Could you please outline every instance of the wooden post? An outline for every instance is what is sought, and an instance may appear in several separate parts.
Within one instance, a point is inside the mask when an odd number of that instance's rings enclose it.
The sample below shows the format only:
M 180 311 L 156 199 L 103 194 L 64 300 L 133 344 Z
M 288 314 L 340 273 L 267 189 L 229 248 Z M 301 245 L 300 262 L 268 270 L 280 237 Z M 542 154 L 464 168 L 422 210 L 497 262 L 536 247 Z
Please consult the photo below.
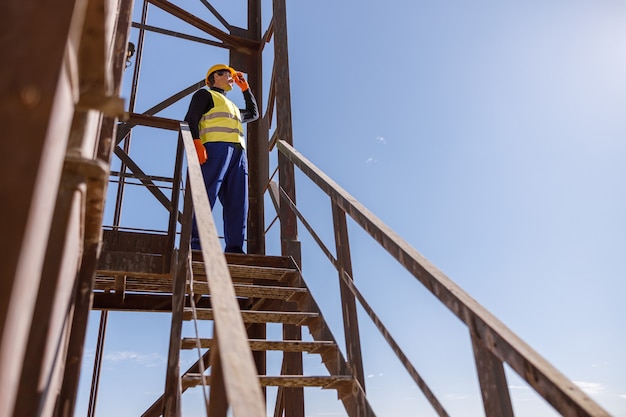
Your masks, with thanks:
M 224 381 L 223 369 L 221 364 L 220 349 L 217 339 L 218 337 L 216 329 L 214 328 L 214 342 L 212 345 L 210 362 L 211 360 L 211 380 L 210 395 L 208 407 L 208 417 L 226 417 L 228 409 L 228 403 Z
M 189 245 L 191 234 L 191 227 L 193 207 L 190 189 L 185 192 L 180 245 L 175 264 L 176 264 L 172 294 L 172 315 L 169 348 L 163 408 L 163 417 L 181 417 L 181 391 L 180 366 L 179 360 L 180 356 L 180 346 L 182 335 L 182 323 L 187 280 L 189 272 Z M 185 149 L 181 135 L 179 135 L 179 150 Z M 189 183 L 189 177 L 186 182 Z
M 514 417 L 503 364 L 484 344 L 479 335 L 473 331 L 473 326 L 469 326 L 474 354 L 480 385 L 486 417 Z
M 274 31 L 274 77 L 281 82 L 276 84 L 276 113 L 278 137 L 293 145 L 289 73 L 286 10 L 285 0 L 273 0 Z M 298 265 L 301 266 L 301 252 L 297 232 L 297 218 L 294 212 L 285 204 L 281 204 L 279 213 L 281 233 L 281 251 L 284 256 L 292 256 Z M 278 156 L 279 174 L 279 183 L 291 200 L 296 203 L 294 165 L 280 152 Z M 304 388 L 284 388 L 284 395 L 285 417 L 304 417 Z M 285 354 L 284 359 L 287 373 L 295 375 L 302 375 L 302 356 L 297 354 Z M 301 340 L 301 329 L 290 326 L 283 326 L 283 338 L 293 340 Z
M 338 207 L 335 203 L 332 203 L 332 210 L 336 248 L 340 290 L 344 325 L 344 330 L 348 360 L 353 370 L 355 377 L 365 392 L 364 373 L 362 359 L 360 337 L 355 298 L 351 291 L 347 288 L 342 278 L 345 272 L 349 277 L 353 276 L 350 251 L 346 218 L 345 212 Z
M 0 66 L 0 123 L 3 140 L 0 141 L 0 197 L 4 203 L 0 220 L 0 251 L 4 259 L 0 266 L 0 381 L 0 416 L 11 416 L 16 399 L 21 371 L 37 294 L 32 290 L 38 288 L 53 215 L 53 210 L 64 161 L 64 155 L 73 112 L 72 87 L 64 62 L 71 23 L 79 0 L 41 0 L 35 8 L 31 3 L 16 0 L 0 1 L 0 21 L 3 33 L 0 39 L 0 56 L 7 65 Z M 37 30 L 32 29 L 33 22 L 38 22 Z

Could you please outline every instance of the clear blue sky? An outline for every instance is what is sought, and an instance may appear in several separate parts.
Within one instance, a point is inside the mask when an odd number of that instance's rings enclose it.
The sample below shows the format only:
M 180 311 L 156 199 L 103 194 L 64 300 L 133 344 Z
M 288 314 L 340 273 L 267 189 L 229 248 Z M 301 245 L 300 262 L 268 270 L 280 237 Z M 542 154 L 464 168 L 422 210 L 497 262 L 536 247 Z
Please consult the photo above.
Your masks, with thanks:
M 626 2 L 614 0 L 442 1 L 404 1 L 376 2 L 287 2 L 294 142 L 296 148 L 392 228 L 613 415 L 626 417 L 626 283 L 624 279 L 626 238 Z M 356 282 L 451 415 L 480 416 L 482 412 L 467 329 L 351 223 L 350 228 Z M 168 315 L 110 314 L 98 415 L 137 416 L 162 392 L 169 323 Z M 227 60 L 227 53 L 149 33 L 136 111 L 140 112 L 203 77 L 210 64 Z M 365 316 L 361 317 L 368 394 L 378 416 L 435 415 Z M 304 275 L 339 340 L 342 335 L 336 276 L 303 228 L 299 228 L 304 247 Z M 160 132 L 137 130 L 131 152 L 149 174 L 171 175 L 172 137 Z M 329 246 L 333 248 L 330 203 L 301 176 L 297 176 L 298 202 Z M 142 209 L 125 209 L 124 226 L 162 228 L 164 213 L 145 193 L 128 198 Z M 556 415 L 509 371 L 509 383 L 517 415 L 539 417 Z M 306 392 L 319 399 L 307 402 L 307 416 L 343 415 L 334 393 Z M 148 23 L 207 37 L 151 8 Z M 246 25 L 243 15 L 230 2 L 216 1 L 213 5 L 236 25 Z M 203 415 L 199 392 L 184 395 L 186 415 Z M 189 102 L 187 98 L 159 116 L 181 119 Z M 76 415 L 85 415 L 89 372 L 84 379 Z M 316 357 L 305 361 L 312 374 L 323 372 Z M 93 315 L 88 349 L 92 347 L 98 316 Z M 126 98 L 132 72 L 125 72 Z M 236 88 L 230 95 L 236 102 L 242 98 Z M 197 14 L 211 20 L 200 4 Z M 270 253 L 277 253 L 276 242 L 269 242 Z

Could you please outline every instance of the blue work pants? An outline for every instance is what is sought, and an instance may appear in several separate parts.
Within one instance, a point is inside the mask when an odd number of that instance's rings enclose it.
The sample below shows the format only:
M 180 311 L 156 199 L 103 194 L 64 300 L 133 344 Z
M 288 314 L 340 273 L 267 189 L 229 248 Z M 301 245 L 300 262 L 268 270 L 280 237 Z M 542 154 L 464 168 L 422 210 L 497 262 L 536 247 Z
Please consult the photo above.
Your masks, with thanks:
M 206 188 L 211 208 L 213 208 L 218 197 L 223 209 L 223 220 L 225 243 L 225 252 L 244 253 L 243 248 L 246 230 L 248 206 L 248 166 L 246 152 L 239 144 L 224 142 L 208 142 L 204 144 L 207 152 L 208 159 L 201 167 Z M 191 249 L 200 249 L 197 225 L 194 217 L 192 228 Z

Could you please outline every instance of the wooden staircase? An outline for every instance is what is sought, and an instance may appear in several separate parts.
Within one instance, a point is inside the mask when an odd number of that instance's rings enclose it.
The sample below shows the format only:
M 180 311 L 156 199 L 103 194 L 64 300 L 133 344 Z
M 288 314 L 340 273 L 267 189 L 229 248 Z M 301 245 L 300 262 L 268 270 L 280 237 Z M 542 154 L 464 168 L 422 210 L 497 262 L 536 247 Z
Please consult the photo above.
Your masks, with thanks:
M 249 342 L 250 349 L 254 352 L 283 351 L 283 364 L 281 375 L 258 375 L 258 381 L 261 387 L 279 387 L 275 415 L 280 415 L 283 405 L 278 402 L 286 389 L 316 388 L 336 390 L 349 416 L 375 416 L 366 398 L 362 382 L 358 381 L 352 368 L 344 357 L 319 308 L 292 259 L 287 257 L 255 255 L 225 254 L 226 259 L 244 324 L 249 331 L 253 326 L 271 323 L 281 324 L 285 327 L 307 328 L 312 340 L 273 340 L 250 337 Z M 172 311 L 173 276 L 167 274 L 123 273 L 100 270 L 96 277 L 94 287 L 94 308 L 133 311 Z M 181 318 L 185 321 L 213 321 L 211 293 L 207 280 L 201 252 L 194 250 L 191 254 L 189 277 L 186 284 L 184 308 Z M 195 364 L 180 374 L 182 391 L 202 385 L 211 386 L 211 364 L 210 353 L 215 347 L 214 335 L 207 334 L 196 337 L 183 337 L 179 345 L 182 350 L 198 349 L 202 355 Z M 294 369 L 286 366 L 287 356 L 300 355 L 304 354 L 319 355 L 328 373 L 324 375 L 286 374 L 285 369 Z M 163 409 L 163 396 L 144 413 L 144 417 L 160 416 Z
M 381 246 L 445 307 L 465 324 L 473 353 L 485 414 L 489 417 L 513 417 L 514 413 L 505 366 L 509 367 L 562 415 L 596 417 L 610 415 L 441 271 L 285 141 L 278 138 L 276 144 L 284 164 L 293 163 L 331 198 L 335 244 L 334 253 L 317 234 L 294 203 L 293 177 L 285 181 L 286 188 L 271 182 L 269 189 L 281 223 L 281 250 L 298 259 L 302 252 L 297 236 L 296 217 L 306 228 L 338 273 L 342 307 L 347 360 L 343 356 L 317 304 L 311 295 L 294 261 L 287 257 L 223 254 L 216 230 L 188 126 L 182 122 L 179 127 L 179 145 L 184 149 L 189 171 L 184 194 L 183 211 L 179 212 L 182 175 L 175 179 L 167 234 L 153 234 L 104 229 L 102 251 L 97 265 L 95 282 L 86 279 L 79 289 L 82 294 L 94 289 L 93 308 L 99 310 L 172 311 L 170 340 L 164 393 L 141 417 L 178 417 L 182 415 L 180 397 L 185 388 L 210 385 L 207 412 L 208 417 L 227 417 L 229 408 L 236 417 L 266 417 L 267 410 L 261 386 L 278 386 L 274 416 L 304 417 L 304 387 L 317 387 L 336 390 L 349 416 L 374 416 L 365 394 L 361 348 L 356 309 L 357 300 L 439 417 L 449 416 L 446 410 L 354 282 L 347 224 L 348 216 Z M 197 335 L 192 339 L 182 337 L 183 321 L 214 320 L 213 335 Z M 319 354 L 329 374 L 309 376 L 304 374 L 302 356 L 305 352 Z M 283 363 L 279 375 L 266 375 L 265 351 L 283 351 Z M 195 347 L 200 351 L 198 361 L 181 375 L 179 366 L 181 348 Z M 192 213 L 196 215 L 203 251 L 188 253 Z M 267 322 L 283 325 L 282 340 L 268 340 L 263 327 Z M 302 341 L 301 330 L 306 325 L 312 341 Z M 100 342 L 105 326 L 101 326 L 97 350 L 101 350 Z M 283 166 L 282 171 L 290 171 L 295 166 Z M 180 222 L 180 239 L 175 235 Z
M 309 354 L 320 354 L 322 362 L 328 371 L 328 375 L 259 375 L 259 384 L 264 387 L 295 388 L 314 387 L 337 390 L 338 398 L 342 400 L 348 415 L 361 416 L 374 415 L 361 384 L 355 377 L 350 366 L 346 361 L 307 286 L 291 258 L 271 256 L 226 254 L 228 266 L 239 302 L 243 321 L 248 328 L 256 324 L 279 323 L 285 326 L 307 327 L 313 341 L 249 339 L 250 349 L 255 352 L 280 351 L 284 353 Z M 207 283 L 201 253 L 196 251 L 192 255 L 192 281 L 187 284 L 187 293 L 198 301 L 211 296 Z M 190 307 L 185 307 L 183 314 L 183 320 L 213 320 L 212 308 L 193 307 L 195 303 Z M 210 375 L 203 375 L 197 372 L 186 372 L 181 377 L 183 390 L 203 384 L 211 385 Z M 181 349 L 211 349 L 215 340 L 211 338 L 184 337 L 181 343 Z

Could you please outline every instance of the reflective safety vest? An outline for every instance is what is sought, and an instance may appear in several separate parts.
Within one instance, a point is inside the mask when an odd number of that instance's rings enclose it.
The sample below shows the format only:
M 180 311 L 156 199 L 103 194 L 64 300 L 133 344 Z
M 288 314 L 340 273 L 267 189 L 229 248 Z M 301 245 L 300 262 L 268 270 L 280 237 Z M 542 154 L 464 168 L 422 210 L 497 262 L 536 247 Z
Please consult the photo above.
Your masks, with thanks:
M 208 90 L 212 96 L 214 104 L 213 108 L 203 115 L 199 123 L 199 128 L 200 138 L 202 143 L 213 142 L 225 142 L 238 143 L 245 148 L 245 143 L 240 113 L 239 109 L 235 104 L 220 93 L 212 90 Z

